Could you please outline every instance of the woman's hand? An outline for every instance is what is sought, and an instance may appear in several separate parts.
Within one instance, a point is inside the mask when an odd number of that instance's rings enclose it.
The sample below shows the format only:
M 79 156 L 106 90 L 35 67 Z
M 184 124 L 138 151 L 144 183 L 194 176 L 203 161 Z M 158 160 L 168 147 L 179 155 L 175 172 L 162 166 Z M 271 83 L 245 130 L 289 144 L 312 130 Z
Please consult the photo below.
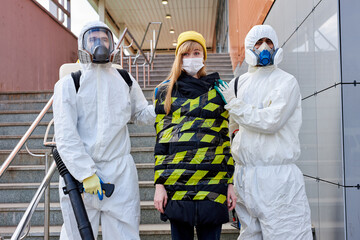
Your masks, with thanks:
M 164 209 L 167 203 L 168 197 L 167 198 L 167 193 L 165 189 L 164 185 L 160 184 L 156 184 L 155 187 L 154 204 L 155 207 L 159 212 L 164 213 Z
M 227 203 L 229 211 L 233 210 L 235 208 L 236 204 L 237 197 L 236 197 L 234 189 L 233 184 L 228 184 L 227 201 Z

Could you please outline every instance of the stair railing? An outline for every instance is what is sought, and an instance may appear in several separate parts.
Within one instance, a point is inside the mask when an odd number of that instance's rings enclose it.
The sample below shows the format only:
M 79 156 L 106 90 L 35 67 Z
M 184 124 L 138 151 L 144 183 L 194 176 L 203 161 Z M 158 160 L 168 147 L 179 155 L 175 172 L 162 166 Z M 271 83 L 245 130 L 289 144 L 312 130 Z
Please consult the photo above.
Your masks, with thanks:
M 24 239 L 28 234 L 30 230 L 30 221 L 33 214 L 36 209 L 41 198 L 45 192 L 44 205 L 45 218 L 44 221 L 44 238 L 45 240 L 49 239 L 49 224 L 50 216 L 49 218 L 50 204 L 50 193 L 49 186 L 51 178 L 56 170 L 56 165 L 54 161 L 49 169 L 48 164 L 48 158 L 50 154 L 47 152 L 43 155 L 34 154 L 28 149 L 27 145 L 27 141 L 40 122 L 48 111 L 52 105 L 53 101 L 53 96 L 52 96 L 23 136 L 15 147 L 1 166 L 0 169 L 0 178 L 5 172 L 15 157 L 23 146 L 25 145 L 26 149 L 30 155 L 38 157 L 45 157 L 45 172 L 46 174 L 38 189 L 19 223 L 14 233 L 11 238 L 11 240 L 15 240 Z M 50 123 L 46 132 L 46 138 L 49 131 Z M 44 139 L 44 145 L 50 145 L 53 143 L 46 144 Z M 22 236 L 21 234 L 26 230 L 26 231 Z
M 49 187 L 50 181 L 57 168 L 55 162 L 53 161 L 47 173 L 34 196 L 25 212 L 16 229 L 14 233 L 11 238 L 11 240 L 13 240 L 24 239 L 27 235 L 30 229 L 30 225 L 29 223 L 33 214 L 36 209 L 41 198 Z M 44 239 L 49 239 L 49 220 L 46 220 L 46 216 L 45 218 L 44 235 Z M 22 235 L 21 235 L 27 227 L 28 227 L 28 229 L 26 233 Z M 45 201 L 44 205 L 48 204 L 49 207 L 49 200 L 47 204 Z
M 48 110 L 49 110 L 51 106 L 53 101 L 53 97 L 50 98 L 50 99 L 43 109 L 39 114 L 37 117 L 23 136 L 18 143 L 4 162 L 0 168 L 0 179 L 13 160 L 14 158 L 23 146 L 42 119 L 45 115 Z
M 150 41 L 150 58 L 149 60 L 151 67 L 154 59 L 156 55 L 155 55 L 159 38 L 161 31 L 162 26 L 162 22 L 149 22 L 144 34 L 142 41 L 140 45 L 140 48 L 142 48 L 146 37 L 150 27 L 153 24 L 158 24 L 159 26 L 157 36 L 154 35 L 156 35 L 156 31 L 157 30 L 153 29 L 153 37 Z M 134 65 L 135 64 L 137 60 L 137 56 L 134 61 Z
M 162 24 L 161 22 L 149 22 L 143 37 L 141 44 L 139 45 L 129 30 L 125 28 L 119 39 L 116 49 L 120 49 L 120 64 L 124 69 L 124 58 L 127 58 L 129 67 L 129 72 L 131 75 L 132 69 L 132 65 L 135 64 L 135 79 L 139 82 L 139 65 L 137 62 L 138 57 L 142 56 L 144 59 L 144 63 L 141 65 L 143 74 L 143 87 L 150 86 L 150 65 L 153 69 L 153 63 L 154 59 L 161 30 Z M 150 52 L 144 53 L 143 46 L 146 37 L 151 24 L 159 24 L 158 32 L 156 37 L 156 30 L 153 30 L 153 39 L 150 40 L 150 49 L 149 47 Z M 137 53 L 132 63 L 131 59 L 131 55 L 124 57 L 124 49 L 130 48 L 134 43 L 137 49 Z M 120 45 L 125 39 L 125 34 L 128 34 L 132 42 L 128 45 Z M 146 80 L 146 75 L 147 77 L 147 83 Z M 147 71 L 146 69 L 147 66 Z

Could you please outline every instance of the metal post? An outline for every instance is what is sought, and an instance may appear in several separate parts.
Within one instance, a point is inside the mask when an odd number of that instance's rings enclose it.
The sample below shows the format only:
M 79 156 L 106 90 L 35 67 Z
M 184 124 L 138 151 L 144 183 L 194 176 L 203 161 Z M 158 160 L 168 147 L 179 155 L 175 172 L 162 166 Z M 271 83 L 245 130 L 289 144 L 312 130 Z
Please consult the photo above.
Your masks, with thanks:
M 49 240 L 50 234 L 49 236 L 50 218 L 50 189 L 49 185 L 48 185 L 45 190 L 44 207 L 44 240 Z M 47 152 L 45 152 L 45 176 L 48 172 L 49 168 L 49 157 L 48 159 L 49 153 Z
M 149 64 L 147 70 L 148 68 L 148 77 L 147 75 L 148 79 L 148 87 L 150 84 L 150 67 Z
M 155 28 L 153 31 L 153 44 L 152 48 L 155 48 L 156 37 L 155 32 Z
M 121 44 L 120 51 L 120 60 L 121 66 L 123 69 L 123 47 Z
M 153 71 L 153 60 L 155 57 L 155 52 L 156 48 L 155 50 L 156 44 L 156 36 L 155 32 L 156 32 L 154 28 L 153 33 L 153 42 L 152 47 L 153 51 L 151 53 L 151 60 L 150 58 L 151 64 L 151 68 Z
M 138 63 L 136 61 L 136 81 L 138 81 Z
M 143 65 L 143 85 L 144 89 L 146 85 L 145 78 L 146 73 L 145 70 L 145 62 Z
M 150 66 L 148 63 L 147 67 L 148 66 L 147 70 L 148 86 L 150 85 Z M 148 51 L 147 54 L 148 59 L 150 59 L 150 56 L 148 55 L 150 55 Z
M 131 55 L 129 55 L 129 62 L 128 60 L 129 68 L 129 73 L 131 74 L 132 67 L 131 63 L 132 65 L 131 60 Z
M 153 54 L 153 45 L 152 41 L 154 40 L 150 40 L 150 55 L 152 58 Z M 149 61 L 151 61 L 151 60 L 148 56 Z
M 30 221 L 30 219 L 38 204 L 44 192 L 46 186 L 50 184 L 51 177 L 52 177 L 56 169 L 56 165 L 54 161 L 50 167 L 48 172 L 43 180 L 34 196 L 24 214 L 11 238 L 11 240 L 18 240 L 21 238 L 21 234 L 24 230 L 27 225 Z

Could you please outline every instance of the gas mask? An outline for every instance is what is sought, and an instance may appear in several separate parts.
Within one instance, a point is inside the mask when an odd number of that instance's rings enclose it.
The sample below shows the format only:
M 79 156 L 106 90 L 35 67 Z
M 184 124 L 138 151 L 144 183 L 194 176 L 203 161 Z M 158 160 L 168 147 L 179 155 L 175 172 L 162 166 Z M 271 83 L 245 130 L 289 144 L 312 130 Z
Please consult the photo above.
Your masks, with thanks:
M 254 66 L 258 65 L 261 66 L 265 66 L 273 64 L 273 65 L 277 65 L 282 59 L 282 55 L 283 51 L 281 47 L 275 50 L 270 48 L 264 41 L 261 46 L 257 49 L 256 48 L 252 49 L 246 49 L 245 54 L 245 60 L 249 65 Z
M 96 27 L 88 29 L 83 35 L 82 44 L 82 49 L 78 49 L 79 59 L 81 63 L 93 63 L 102 64 L 110 62 L 115 62 L 119 57 L 119 51 L 114 49 L 114 44 L 112 34 L 110 30 L 104 27 Z
M 192 76 L 196 75 L 199 70 L 204 66 L 203 62 L 203 58 L 184 58 L 183 61 L 182 67 L 188 74 Z

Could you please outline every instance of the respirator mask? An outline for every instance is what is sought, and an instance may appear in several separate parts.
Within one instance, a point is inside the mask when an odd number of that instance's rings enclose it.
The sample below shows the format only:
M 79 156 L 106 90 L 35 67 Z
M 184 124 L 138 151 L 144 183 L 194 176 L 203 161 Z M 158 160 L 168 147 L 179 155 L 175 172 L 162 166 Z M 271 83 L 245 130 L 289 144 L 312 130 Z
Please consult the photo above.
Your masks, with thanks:
M 83 34 L 82 45 L 82 49 L 79 49 L 78 53 L 79 55 L 79 59 L 81 63 L 93 63 L 102 64 L 110 62 L 116 62 L 116 59 L 119 58 L 119 51 L 117 50 L 114 51 L 114 43 L 111 31 L 104 27 L 96 27 L 88 30 Z
M 272 65 L 270 64 L 276 65 L 281 62 L 282 58 L 282 54 L 283 52 L 282 48 L 279 48 L 275 50 L 270 48 L 266 42 L 263 42 L 261 46 L 257 49 L 256 48 L 252 49 L 246 49 L 245 54 L 245 60 L 249 65 L 253 66 L 260 65 L 258 66 L 263 66 Z

